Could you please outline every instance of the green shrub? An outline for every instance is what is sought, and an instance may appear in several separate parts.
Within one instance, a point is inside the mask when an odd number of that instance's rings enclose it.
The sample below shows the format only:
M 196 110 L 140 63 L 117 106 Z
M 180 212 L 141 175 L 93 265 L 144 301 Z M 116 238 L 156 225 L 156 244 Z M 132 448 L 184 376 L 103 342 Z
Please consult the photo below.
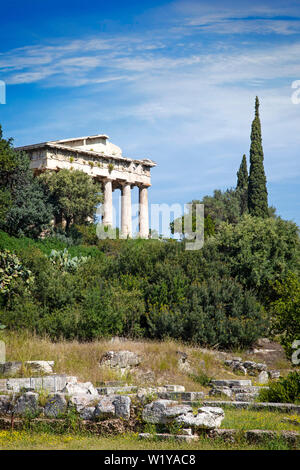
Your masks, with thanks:
M 277 298 L 270 305 L 270 309 L 272 313 L 274 321 L 273 329 L 275 333 L 280 335 L 280 341 L 284 348 L 288 357 L 291 358 L 293 351 L 292 345 L 295 340 L 300 340 L 300 282 L 299 277 L 292 273 L 291 273 L 282 281 L 277 281 L 272 289 Z
M 75 272 L 79 266 L 87 262 L 88 258 L 83 256 L 79 257 L 71 257 L 71 256 L 69 252 L 66 248 L 64 250 L 56 251 L 57 250 L 52 250 L 49 256 L 50 261 L 57 267 L 61 270 L 64 271 L 71 272 Z
M 8 250 L 4 250 L 0 252 L 0 294 L 9 294 L 13 291 L 15 283 L 20 278 L 28 288 L 33 281 L 32 273 L 22 264 L 17 256 Z
M 262 389 L 259 394 L 258 400 L 261 402 L 289 403 L 300 403 L 300 372 L 298 371 L 288 373 L 287 377 L 280 379 L 276 382 L 271 383 L 268 389 Z

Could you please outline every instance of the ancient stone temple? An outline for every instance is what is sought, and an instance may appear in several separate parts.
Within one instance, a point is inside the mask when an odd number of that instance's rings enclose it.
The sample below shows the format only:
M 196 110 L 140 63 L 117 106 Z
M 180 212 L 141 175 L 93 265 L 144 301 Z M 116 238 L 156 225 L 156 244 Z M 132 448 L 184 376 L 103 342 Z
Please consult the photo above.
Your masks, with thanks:
M 152 167 L 156 166 L 156 163 L 149 159 L 136 160 L 122 156 L 122 148 L 110 143 L 108 135 L 98 135 L 40 143 L 17 148 L 17 150 L 25 150 L 31 160 L 31 167 L 37 174 L 46 170 L 74 169 L 83 171 L 102 183 L 104 198 L 104 206 L 103 225 L 112 226 L 113 220 L 112 192 L 117 189 L 121 189 L 121 232 L 123 237 L 131 237 L 132 233 L 131 212 L 131 189 L 137 185 L 139 189 L 139 236 L 147 239 L 149 232 L 148 197 L 148 189 L 151 185 L 151 179 L 150 172 Z

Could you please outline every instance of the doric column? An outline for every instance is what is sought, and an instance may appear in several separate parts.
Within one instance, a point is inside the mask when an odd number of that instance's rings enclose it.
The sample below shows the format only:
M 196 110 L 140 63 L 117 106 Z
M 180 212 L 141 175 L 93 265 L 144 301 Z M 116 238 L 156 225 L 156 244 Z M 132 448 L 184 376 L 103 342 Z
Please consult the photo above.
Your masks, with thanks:
M 124 238 L 131 237 L 132 235 L 132 223 L 131 216 L 132 218 L 131 207 L 131 185 L 128 183 L 124 183 L 121 190 L 121 237 Z
M 105 180 L 103 184 L 104 196 L 104 200 L 103 204 L 104 208 L 102 223 L 106 226 L 112 226 L 113 222 L 113 218 L 112 197 L 112 181 L 110 180 Z
M 148 204 L 148 191 L 147 187 L 139 187 L 139 234 L 140 238 L 148 238 L 149 236 L 149 225 Z

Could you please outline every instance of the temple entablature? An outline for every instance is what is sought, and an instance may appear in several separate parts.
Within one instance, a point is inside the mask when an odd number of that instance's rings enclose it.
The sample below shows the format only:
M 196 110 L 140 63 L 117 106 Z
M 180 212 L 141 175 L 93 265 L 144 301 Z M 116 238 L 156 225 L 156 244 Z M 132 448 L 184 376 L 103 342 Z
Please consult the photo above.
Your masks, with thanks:
M 156 166 L 155 162 L 149 159 L 132 159 L 122 156 L 121 148 L 109 142 L 107 134 L 99 134 L 99 135 L 45 142 L 16 148 L 25 152 L 29 155 L 31 162 L 31 168 L 38 174 L 47 170 L 58 171 L 62 169 L 75 170 L 81 170 L 102 183 L 104 195 L 104 222 L 111 226 L 112 216 L 112 201 L 111 192 L 117 189 L 121 189 L 123 202 L 121 231 L 127 236 L 131 236 L 131 213 L 130 209 L 131 199 L 130 189 L 135 186 L 139 186 L 140 196 L 140 235 L 144 238 L 148 236 L 148 201 L 147 188 L 151 186 L 151 168 Z

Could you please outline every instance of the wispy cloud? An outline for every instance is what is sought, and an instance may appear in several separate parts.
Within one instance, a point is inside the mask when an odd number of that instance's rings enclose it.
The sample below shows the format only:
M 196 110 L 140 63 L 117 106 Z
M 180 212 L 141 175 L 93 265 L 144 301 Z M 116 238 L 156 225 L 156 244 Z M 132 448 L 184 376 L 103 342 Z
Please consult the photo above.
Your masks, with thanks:
M 72 98 L 65 99 L 59 94 L 59 103 L 48 100 L 46 118 L 39 117 L 36 127 L 30 129 L 14 125 L 19 139 L 28 140 L 19 144 L 48 139 L 99 131 L 117 136 L 117 143 L 124 147 L 124 154 L 133 157 L 149 156 L 160 163 L 155 171 L 163 189 L 157 190 L 165 197 L 182 193 L 183 199 L 200 196 L 196 188 L 206 191 L 234 184 L 236 170 L 242 154 L 249 150 L 249 136 L 255 94 L 260 96 L 266 166 L 269 183 L 295 178 L 300 172 L 298 155 L 300 144 L 300 107 L 291 103 L 291 82 L 300 78 L 300 33 L 297 2 L 289 2 L 288 6 L 276 0 L 263 5 L 254 0 L 246 5 L 233 1 L 224 2 L 220 0 L 208 3 L 181 1 L 172 3 L 152 14 L 165 19 L 164 26 L 156 30 L 154 25 L 145 32 L 105 34 L 83 37 L 76 40 L 57 39 L 33 46 L 29 45 L 0 54 L 0 78 L 13 85 L 36 83 L 35 91 L 43 88 L 39 100 L 46 88 L 51 96 L 55 96 L 54 88 L 65 87 Z

